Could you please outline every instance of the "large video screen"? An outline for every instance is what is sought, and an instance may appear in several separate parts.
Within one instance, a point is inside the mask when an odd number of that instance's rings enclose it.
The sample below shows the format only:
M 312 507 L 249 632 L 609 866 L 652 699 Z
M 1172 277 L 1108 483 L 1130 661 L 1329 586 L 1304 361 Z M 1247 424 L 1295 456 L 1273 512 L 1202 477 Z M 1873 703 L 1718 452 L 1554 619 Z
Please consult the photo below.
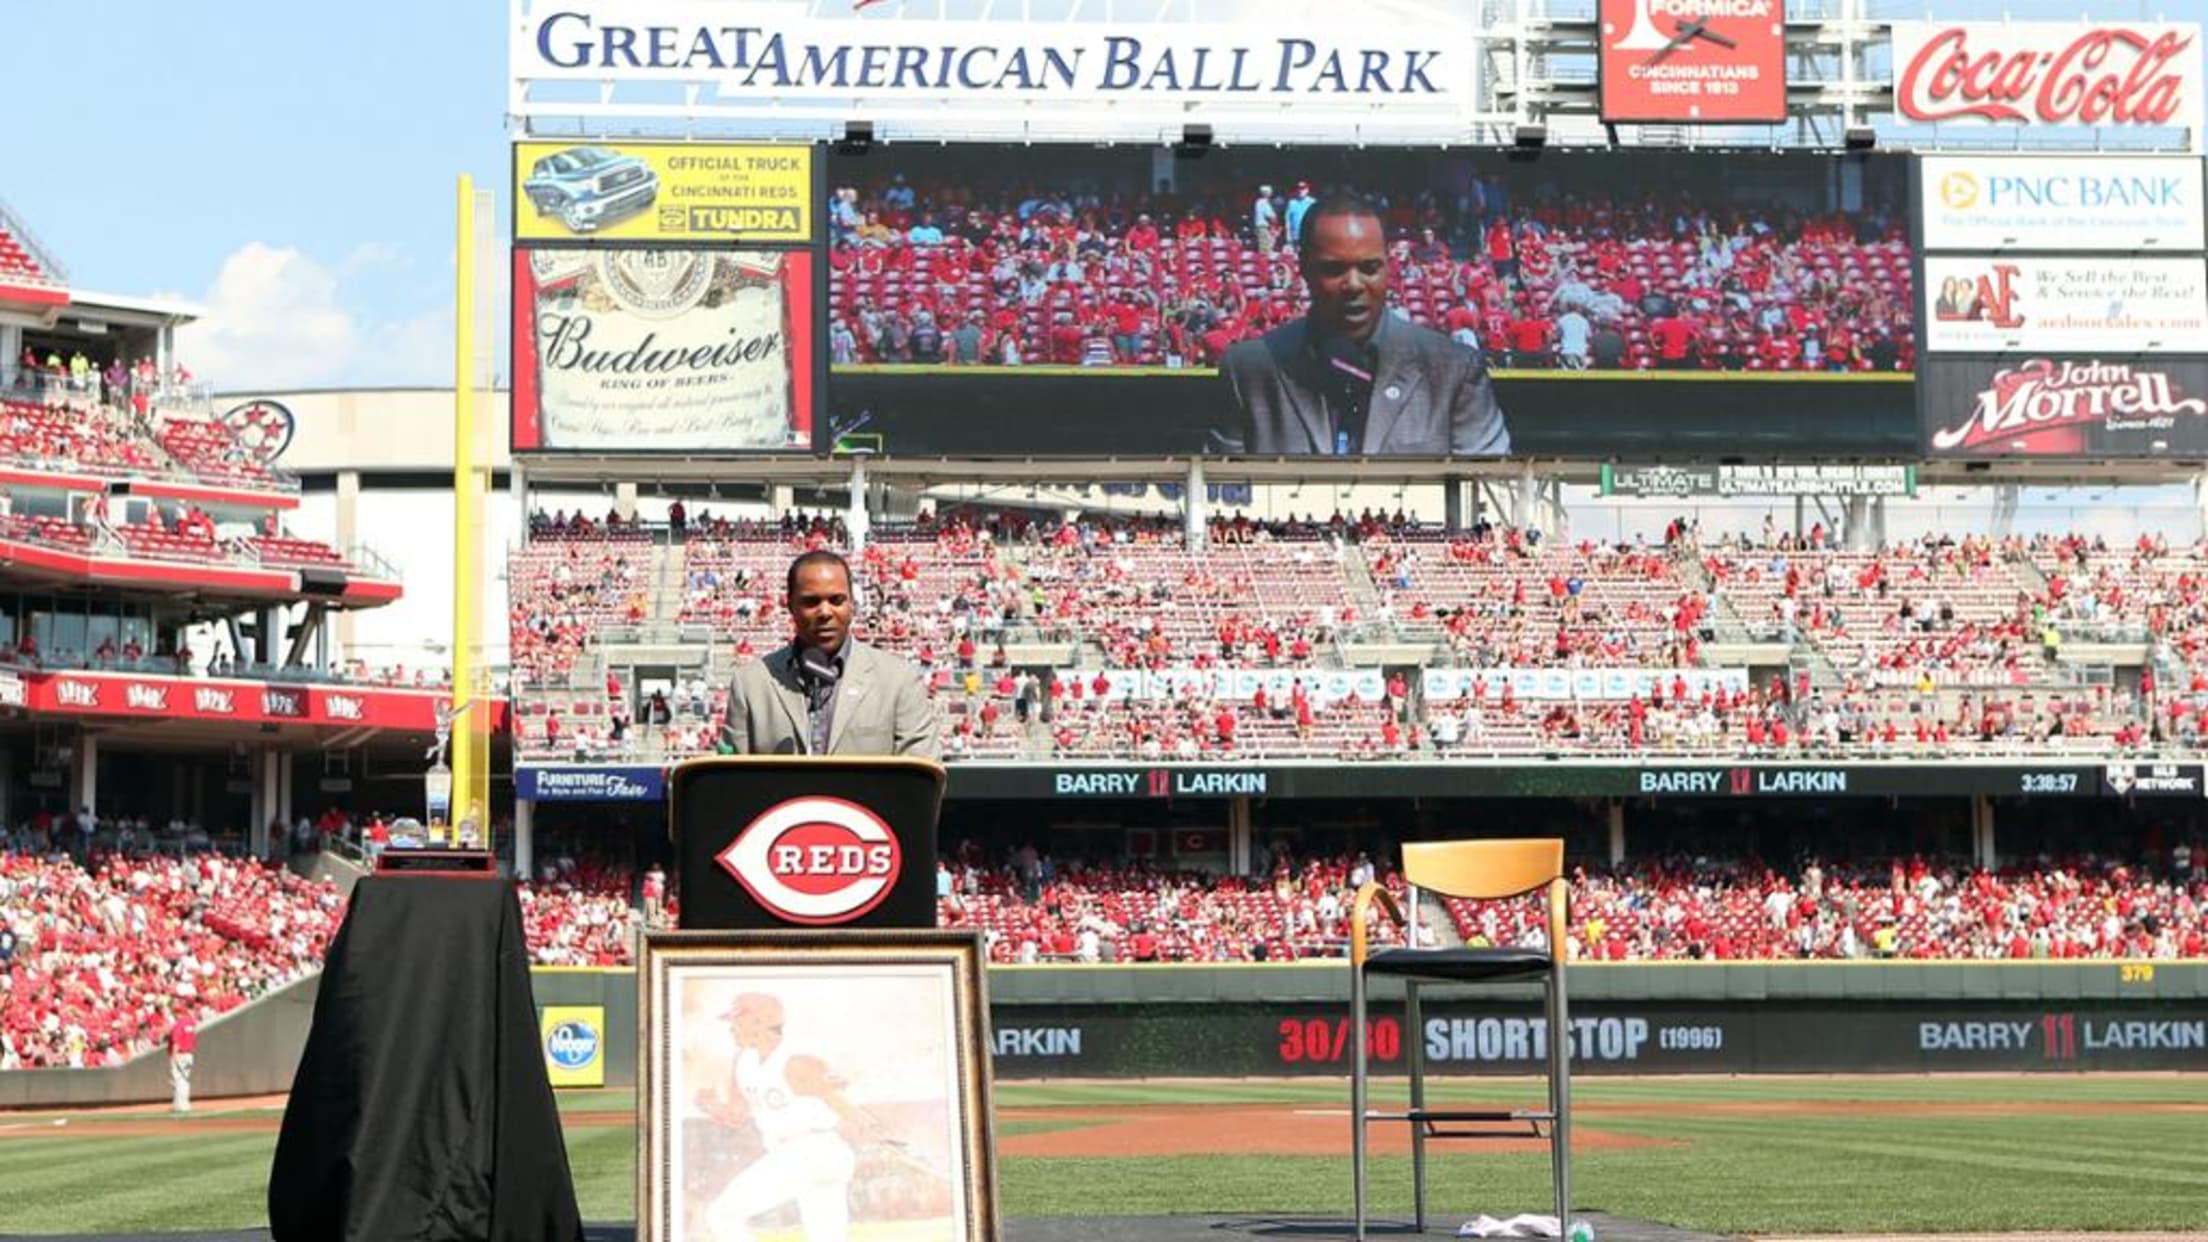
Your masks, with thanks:
M 889 146 L 828 161 L 832 441 L 879 450 L 960 453 L 1134 451 L 1239 455 L 1460 456 L 1599 451 L 1571 411 L 1617 426 L 1622 402 L 1694 421 L 1688 437 L 1720 447 L 1726 420 L 1770 407 L 1768 385 L 1598 383 L 1603 380 L 1852 380 L 1909 373 L 1916 354 L 1905 160 L 1727 152 L 1541 153 L 1326 149 L 1218 149 L 1190 159 L 1163 148 Z M 1901 447 L 1916 439 L 1905 386 L 1865 389 L 1890 406 Z M 1016 381 L 1017 400 L 999 400 L 986 381 Z

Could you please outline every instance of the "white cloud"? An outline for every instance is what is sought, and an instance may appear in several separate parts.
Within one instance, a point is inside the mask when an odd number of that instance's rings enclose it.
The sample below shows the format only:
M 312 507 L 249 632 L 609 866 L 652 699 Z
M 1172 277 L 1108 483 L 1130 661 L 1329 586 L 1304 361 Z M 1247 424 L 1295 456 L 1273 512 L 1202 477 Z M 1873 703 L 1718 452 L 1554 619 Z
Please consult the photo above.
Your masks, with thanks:
M 356 246 L 339 264 L 338 273 L 341 278 L 382 267 L 403 267 L 406 262 L 403 252 L 393 243 L 371 241 Z
M 202 302 L 205 317 L 180 331 L 178 347 L 182 361 L 221 390 L 344 386 L 449 385 L 452 371 L 452 312 L 450 303 L 396 317 L 364 311 L 359 286 L 368 278 L 409 264 L 401 249 L 376 241 L 357 246 L 332 267 L 297 249 L 252 241 L 226 257 Z M 503 287 L 482 290 L 479 295 L 503 305 Z

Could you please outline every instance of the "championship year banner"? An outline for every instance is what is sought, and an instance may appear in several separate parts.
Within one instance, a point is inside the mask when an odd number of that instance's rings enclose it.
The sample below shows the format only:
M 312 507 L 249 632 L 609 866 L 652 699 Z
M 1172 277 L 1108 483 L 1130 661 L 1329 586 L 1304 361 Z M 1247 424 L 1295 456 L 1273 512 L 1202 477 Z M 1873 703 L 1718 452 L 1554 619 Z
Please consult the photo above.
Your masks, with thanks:
M 1432 704 L 1467 698 L 1475 694 L 1500 700 L 1506 688 L 1514 699 L 1533 701 L 1625 701 L 1653 694 L 1699 700 L 1704 693 L 1746 693 L 1751 681 L 1746 668 L 1696 668 L 1427 668 L 1421 674 L 1423 696 Z
M 1598 67 L 1601 117 L 1607 123 L 1778 123 L 1787 119 L 1784 0 L 1601 0 Z
M 2203 161 L 2192 156 L 2125 155 L 1927 155 L 1919 160 L 1919 195 L 1922 218 L 1921 247 L 1927 251 L 2073 251 L 2194 252 L 2203 249 Z
M 1204 669 L 1185 668 L 1156 670 L 1112 669 L 1089 674 L 1077 669 L 1063 670 L 1057 675 L 1068 682 L 1081 681 L 1092 696 L 1103 701 L 1184 701 L 1195 696 L 1230 702 L 1250 702 L 1261 689 L 1275 706 L 1286 706 L 1299 685 L 1313 697 L 1325 702 L 1350 699 L 1377 704 L 1385 695 L 1385 680 L 1380 670 Z M 1104 683 L 1101 695 L 1094 692 L 1095 681 Z
M 781 452 L 810 450 L 819 377 L 814 328 L 817 266 L 810 251 L 537 247 L 513 252 L 513 449 L 520 451 L 659 452 Z
M 1929 358 L 1919 363 L 1918 394 L 1926 454 L 1937 457 L 2115 457 L 2198 456 L 2208 452 L 2208 360 L 2079 354 L 2052 354 L 1977 358 Z
M 40 715 L 141 717 L 169 720 L 432 732 L 451 705 L 449 692 L 345 685 L 316 686 L 270 683 L 239 679 L 77 671 L 8 670 L 0 680 L 0 706 L 23 708 Z M 489 702 L 493 727 L 505 726 L 510 704 L 498 698 Z
M 813 240 L 817 222 L 814 149 L 808 145 L 654 144 L 615 142 L 521 142 L 514 147 L 514 231 L 518 241 L 726 242 L 746 244 L 805 243 Z
M 2102 257 L 2009 258 L 1932 256 L 1923 261 L 1924 330 L 1929 354 L 2018 352 L 2199 353 L 2208 339 L 2208 264 L 2201 257 L 2117 259 Z

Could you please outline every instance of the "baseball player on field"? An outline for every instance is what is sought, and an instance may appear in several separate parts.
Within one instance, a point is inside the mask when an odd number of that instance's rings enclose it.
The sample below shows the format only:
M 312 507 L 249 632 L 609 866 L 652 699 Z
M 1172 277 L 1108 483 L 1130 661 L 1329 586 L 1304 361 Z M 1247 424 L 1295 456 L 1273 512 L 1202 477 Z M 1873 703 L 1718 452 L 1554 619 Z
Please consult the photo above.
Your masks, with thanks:
M 763 1153 L 739 1173 L 706 1209 L 706 1221 L 714 1242 L 752 1242 L 751 1220 L 794 1200 L 806 1242 L 847 1242 L 850 1214 L 850 1189 L 857 1163 L 853 1147 L 841 1131 L 848 1123 L 864 1142 L 882 1138 L 879 1124 L 845 1099 L 840 1081 L 819 1058 L 793 1053 L 783 1040 L 784 1005 L 773 995 L 753 992 L 739 994 L 724 1015 L 738 1048 L 731 1089 L 700 1091 L 698 1105 L 715 1123 L 734 1128 L 748 1121 L 757 1129 Z

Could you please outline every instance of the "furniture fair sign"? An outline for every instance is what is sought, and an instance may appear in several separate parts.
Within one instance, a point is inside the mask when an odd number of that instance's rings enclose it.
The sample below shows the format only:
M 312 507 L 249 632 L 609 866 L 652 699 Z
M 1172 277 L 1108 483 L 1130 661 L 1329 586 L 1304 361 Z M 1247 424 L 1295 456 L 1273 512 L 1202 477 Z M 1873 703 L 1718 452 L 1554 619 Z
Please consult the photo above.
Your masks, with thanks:
M 2203 86 L 2201 27 L 2196 23 L 2101 21 L 2073 23 L 1897 22 L 1892 31 L 1895 113 L 1904 122 L 2034 127 L 2110 127 L 2124 130 L 2189 128 L 2194 149 L 2199 147 Z
M 1433 21 L 1361 21 L 1348 6 L 1331 17 L 1240 22 L 1107 20 L 1035 21 L 935 20 L 872 8 L 810 14 L 795 5 L 575 2 L 520 5 L 511 33 L 510 64 L 516 81 L 642 81 L 699 86 L 692 112 L 720 114 L 866 101 L 860 119 L 895 122 L 899 105 L 929 111 L 966 108 L 1135 112 L 1186 121 L 1194 108 L 1260 108 L 1312 121 L 1335 115 L 1461 124 L 1474 112 L 1478 44 L 1471 24 L 1472 6 L 1437 8 Z

